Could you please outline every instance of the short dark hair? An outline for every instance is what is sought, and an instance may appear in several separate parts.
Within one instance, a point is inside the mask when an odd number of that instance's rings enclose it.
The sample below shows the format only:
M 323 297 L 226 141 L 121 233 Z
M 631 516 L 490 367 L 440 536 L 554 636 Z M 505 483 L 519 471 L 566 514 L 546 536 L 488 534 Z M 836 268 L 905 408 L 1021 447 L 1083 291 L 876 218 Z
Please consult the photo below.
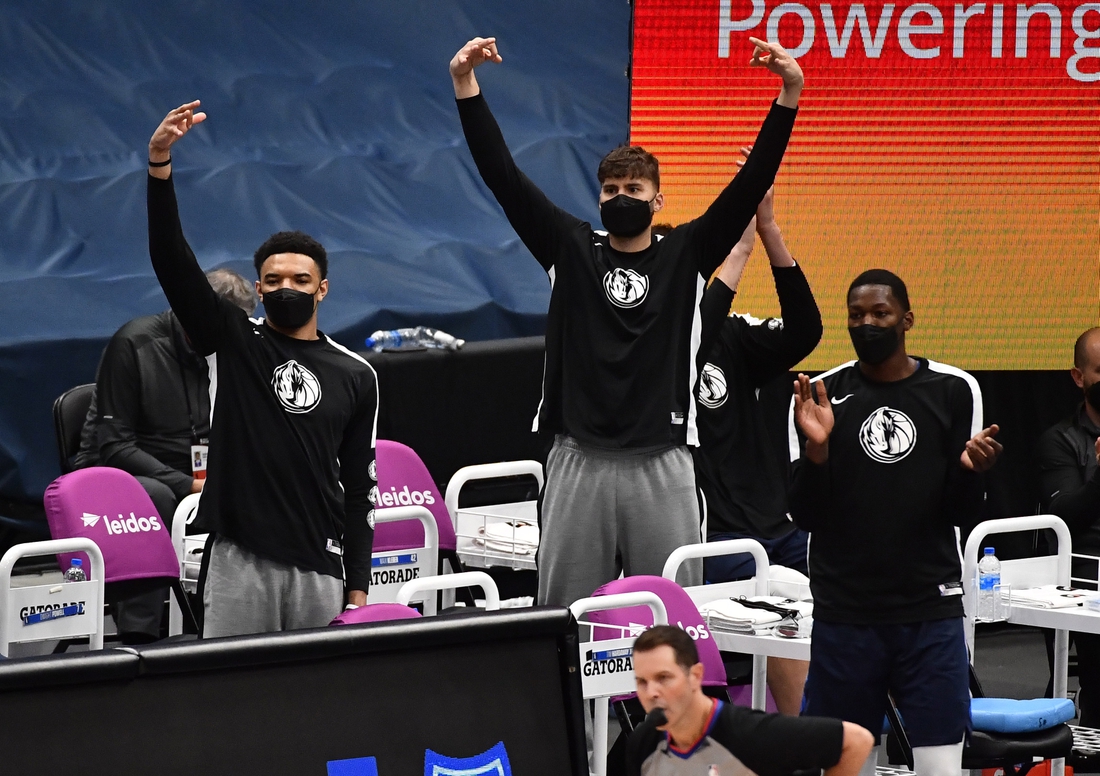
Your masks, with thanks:
M 661 646 L 668 646 L 672 648 L 677 664 L 687 671 L 700 662 L 698 652 L 693 639 L 681 628 L 668 625 L 656 625 L 642 633 L 636 640 L 633 646 L 633 653 L 653 651 Z
M 1085 331 L 1077 338 L 1074 348 L 1074 366 L 1081 370 L 1084 367 L 1087 360 L 1087 352 L 1089 340 L 1095 335 L 1100 333 L 1100 327 L 1094 327 Z
M 910 311 L 910 303 L 905 283 L 901 278 L 891 271 L 884 269 L 871 269 L 865 271 L 855 278 L 850 285 L 848 291 L 849 298 L 854 289 L 862 286 L 873 285 L 889 286 L 895 298 L 900 304 L 905 312 Z
M 606 155 L 601 161 L 598 167 L 597 174 L 598 181 L 602 184 L 606 180 L 612 178 L 633 178 L 646 179 L 653 182 L 659 192 L 660 185 L 659 163 L 655 157 L 640 146 L 619 146 Z
M 272 235 L 258 248 L 254 255 L 254 265 L 259 278 L 263 262 L 272 255 L 283 253 L 294 253 L 308 256 L 316 262 L 322 280 L 326 278 L 328 269 L 327 254 L 323 246 L 311 236 L 301 231 L 282 231 Z

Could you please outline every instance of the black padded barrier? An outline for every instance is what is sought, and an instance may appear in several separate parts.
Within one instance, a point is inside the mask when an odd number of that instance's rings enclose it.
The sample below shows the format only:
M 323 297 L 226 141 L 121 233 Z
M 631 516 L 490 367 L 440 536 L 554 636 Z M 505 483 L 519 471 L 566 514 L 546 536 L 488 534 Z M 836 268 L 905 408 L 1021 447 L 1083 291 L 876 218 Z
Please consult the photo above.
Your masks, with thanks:
M 576 665 L 576 623 L 566 609 L 547 607 L 191 642 L 90 654 L 16 660 L 0 665 L 0 743 L 5 773 L 44 773 L 75 766 L 84 774 L 355 774 L 391 776 L 424 774 L 426 757 L 473 758 L 503 743 L 510 775 L 587 773 L 579 675 Z

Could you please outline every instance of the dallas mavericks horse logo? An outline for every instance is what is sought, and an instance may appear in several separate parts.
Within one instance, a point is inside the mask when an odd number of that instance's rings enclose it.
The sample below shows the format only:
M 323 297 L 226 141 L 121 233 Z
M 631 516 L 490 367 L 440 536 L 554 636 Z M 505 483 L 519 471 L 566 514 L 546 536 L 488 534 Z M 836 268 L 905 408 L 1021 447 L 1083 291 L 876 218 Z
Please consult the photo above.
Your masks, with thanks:
M 319 382 L 314 374 L 293 359 L 275 369 L 272 379 L 272 387 L 284 410 L 296 414 L 307 413 L 317 406 L 321 399 L 321 390 Z
M 916 434 L 915 426 L 910 418 L 902 412 L 888 407 L 879 407 L 862 424 L 859 434 L 860 443 L 867 455 L 877 462 L 886 463 L 893 463 L 903 459 L 915 448 Z
M 507 753 L 503 742 L 499 742 L 493 747 L 484 753 L 468 758 L 451 758 L 437 753 L 429 749 L 425 751 L 424 776 L 512 776 Z M 364 757 L 327 762 L 327 776 L 380 776 L 376 757 Z
M 503 742 L 499 742 L 494 747 L 483 753 L 470 758 L 450 758 L 429 750 L 425 752 L 424 776 L 512 776 L 507 754 Z
M 606 274 L 603 281 L 604 288 L 608 298 L 615 305 L 622 308 L 632 308 L 642 303 L 646 297 L 649 287 L 649 278 L 630 269 L 615 268 Z
M 726 378 L 723 371 L 718 367 L 708 362 L 701 371 L 698 394 L 699 402 L 705 407 L 712 409 L 722 406 L 726 401 L 728 394 Z

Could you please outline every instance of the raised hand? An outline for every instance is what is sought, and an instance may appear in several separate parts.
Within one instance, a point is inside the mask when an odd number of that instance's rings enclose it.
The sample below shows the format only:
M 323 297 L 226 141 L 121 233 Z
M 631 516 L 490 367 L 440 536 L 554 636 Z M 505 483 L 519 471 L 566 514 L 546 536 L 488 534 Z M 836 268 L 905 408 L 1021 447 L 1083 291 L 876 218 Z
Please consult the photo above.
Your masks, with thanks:
M 485 38 L 477 37 L 467 42 L 453 57 L 449 66 L 457 98 L 462 98 L 474 96 L 480 91 L 473 73 L 475 68 L 486 62 L 502 63 L 502 58 L 497 50 L 496 37 Z
M 783 78 L 784 85 L 777 102 L 786 107 L 796 107 L 804 82 L 803 72 L 797 61 L 778 43 L 773 43 L 750 37 L 750 41 L 755 47 L 749 66 L 764 67 Z
M 169 158 L 171 146 L 182 137 L 196 124 L 202 123 L 207 117 L 205 113 L 196 111 L 200 104 L 198 99 L 170 111 L 154 132 L 149 143 L 149 149 L 150 161 L 159 162 Z
M 995 424 L 982 430 L 966 443 L 965 448 L 960 457 L 960 461 L 963 467 L 969 470 L 977 472 L 985 472 L 992 468 L 1003 449 L 1002 445 L 993 438 L 999 431 L 999 426 Z
M 827 443 L 833 429 L 835 420 L 829 399 L 822 381 L 816 381 L 816 402 L 813 385 L 807 375 L 800 373 L 794 384 L 794 420 L 807 438 L 807 457 L 816 463 L 823 463 L 828 457 Z

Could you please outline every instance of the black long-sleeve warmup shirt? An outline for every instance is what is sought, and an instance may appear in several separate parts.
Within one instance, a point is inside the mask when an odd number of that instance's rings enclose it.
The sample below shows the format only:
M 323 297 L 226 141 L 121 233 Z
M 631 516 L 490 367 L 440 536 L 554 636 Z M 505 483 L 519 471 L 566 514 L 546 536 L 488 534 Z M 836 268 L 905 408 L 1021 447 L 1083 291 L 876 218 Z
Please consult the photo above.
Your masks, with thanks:
M 694 449 L 696 480 L 706 499 L 709 534 L 739 533 L 765 539 L 779 538 L 794 529 L 787 508 L 787 473 L 781 469 L 769 437 L 758 398 L 759 387 L 784 374 L 812 352 L 823 334 L 820 312 L 801 267 L 771 267 L 781 308 L 781 318 L 758 319 L 743 315 L 728 315 L 735 293 L 718 278 L 705 292 L 702 308 L 703 333 L 699 359 L 703 361 L 696 390 L 700 446 Z
M 347 589 L 368 590 L 373 532 L 372 500 L 377 498 L 374 453 L 377 419 L 377 381 L 368 363 L 319 332 L 318 340 L 298 340 L 280 334 L 214 293 L 183 236 L 172 181 L 148 177 L 148 206 L 150 257 L 162 288 L 197 352 L 216 355 L 217 400 L 212 419 L 208 472 L 197 515 L 200 528 L 218 533 L 267 558 L 346 580 Z
M 608 236 L 553 204 L 516 166 L 483 95 L 457 100 L 464 133 L 478 170 L 521 240 L 551 277 L 552 289 L 546 330 L 546 358 L 542 401 L 534 429 L 570 435 L 585 444 L 612 449 L 656 448 L 698 443 L 691 389 L 695 379 L 695 353 L 700 333 L 699 305 L 707 278 L 735 245 L 774 179 L 789 138 L 797 111 L 774 104 L 757 137 L 753 152 L 742 169 L 701 217 L 680 226 L 642 251 L 626 254 L 611 247 Z
M 814 379 L 824 381 L 835 419 L 826 463 L 814 465 L 803 454 L 805 440 L 795 425 L 792 402 L 789 420 L 790 451 L 794 469 L 790 507 L 796 525 L 811 532 L 809 567 L 815 618 L 830 622 L 857 624 L 916 622 L 962 616 L 961 564 L 956 526 L 974 519 L 984 500 L 983 476 L 963 468 L 960 457 L 968 440 L 982 429 L 982 397 L 976 380 L 961 369 L 919 358 L 917 371 L 903 380 L 884 383 L 869 380 L 853 360 Z

